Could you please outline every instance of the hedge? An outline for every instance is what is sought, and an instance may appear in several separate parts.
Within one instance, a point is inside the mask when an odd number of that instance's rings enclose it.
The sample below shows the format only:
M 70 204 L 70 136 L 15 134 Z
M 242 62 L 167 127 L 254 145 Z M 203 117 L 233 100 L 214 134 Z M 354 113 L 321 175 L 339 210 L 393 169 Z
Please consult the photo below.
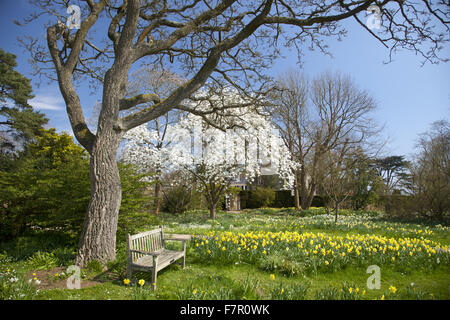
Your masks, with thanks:
M 256 196 L 255 190 L 240 190 L 241 209 L 253 209 L 262 207 L 260 196 Z M 280 208 L 295 207 L 295 202 L 290 190 L 276 190 L 275 193 L 275 199 L 271 202 L 270 207 Z M 316 195 L 313 199 L 311 206 L 316 207 L 323 207 L 325 203 L 323 196 Z

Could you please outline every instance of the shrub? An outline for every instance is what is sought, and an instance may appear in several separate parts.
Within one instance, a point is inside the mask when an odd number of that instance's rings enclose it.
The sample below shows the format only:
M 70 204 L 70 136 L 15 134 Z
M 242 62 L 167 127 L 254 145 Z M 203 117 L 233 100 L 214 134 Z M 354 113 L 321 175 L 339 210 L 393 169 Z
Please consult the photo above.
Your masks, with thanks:
M 167 211 L 171 213 L 182 213 L 186 211 L 191 203 L 193 189 L 183 185 L 179 185 L 163 192 L 164 195 L 163 210 Z
M 250 209 L 273 206 L 276 198 L 276 193 L 273 189 L 264 187 L 258 187 L 254 190 L 243 190 L 239 192 L 240 198 L 241 209 Z
M 412 216 L 417 213 L 417 209 L 416 202 L 413 197 L 406 195 L 402 195 L 394 194 L 396 195 L 391 195 L 384 197 L 385 211 L 389 216 L 394 217 L 401 217 Z
M 148 192 L 149 187 L 153 185 L 153 182 L 148 182 L 146 178 L 151 174 L 143 174 L 137 173 L 135 165 L 119 163 L 118 164 L 121 182 L 122 198 L 120 210 L 120 215 L 139 212 L 147 212 L 150 210 L 150 206 L 153 199 L 153 194 Z
M 312 202 L 311 207 L 324 207 L 326 203 L 326 196 L 323 196 L 317 195 L 313 197 L 313 201 Z
M 279 208 L 290 207 L 294 207 L 295 205 L 294 198 L 292 195 L 290 190 L 279 190 L 275 191 L 275 198 L 273 204 L 273 206 Z
M 273 189 L 264 187 L 257 187 L 256 189 L 251 192 L 251 196 L 248 202 L 248 205 L 253 208 L 270 207 L 275 199 L 275 192 Z
M 103 265 L 97 260 L 93 260 L 89 262 L 87 266 L 88 271 L 92 272 L 96 274 L 101 273 L 103 270 Z

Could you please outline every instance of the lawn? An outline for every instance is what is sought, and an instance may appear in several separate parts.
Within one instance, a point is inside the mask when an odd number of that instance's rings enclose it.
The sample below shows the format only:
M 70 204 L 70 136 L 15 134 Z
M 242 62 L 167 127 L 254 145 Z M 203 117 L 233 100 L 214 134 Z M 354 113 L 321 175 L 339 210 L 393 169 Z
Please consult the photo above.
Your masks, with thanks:
M 157 217 L 150 214 L 129 215 L 120 217 L 117 239 L 117 258 L 104 269 L 95 261 L 81 271 L 81 290 L 67 290 L 68 266 L 72 264 L 76 252 L 77 234 L 45 230 L 30 230 L 23 237 L 0 245 L 0 299 L 258 299 L 450 299 L 450 255 L 448 251 L 450 240 L 448 225 L 419 222 L 395 222 L 387 220 L 382 213 L 342 210 L 338 223 L 320 207 L 299 214 L 292 209 L 267 209 L 245 210 L 239 213 L 218 212 L 216 220 L 210 220 L 206 211 L 192 211 L 177 215 L 162 213 Z M 194 235 L 187 248 L 186 268 L 182 271 L 178 265 L 173 265 L 158 273 L 158 288 L 154 293 L 148 285 L 140 286 L 136 281 L 126 284 L 125 234 L 148 230 L 163 224 L 166 233 L 182 233 Z M 366 285 L 371 274 L 366 269 L 373 264 L 380 268 L 380 289 L 372 289 Z M 144 279 L 149 285 L 151 274 L 139 273 L 134 280 Z

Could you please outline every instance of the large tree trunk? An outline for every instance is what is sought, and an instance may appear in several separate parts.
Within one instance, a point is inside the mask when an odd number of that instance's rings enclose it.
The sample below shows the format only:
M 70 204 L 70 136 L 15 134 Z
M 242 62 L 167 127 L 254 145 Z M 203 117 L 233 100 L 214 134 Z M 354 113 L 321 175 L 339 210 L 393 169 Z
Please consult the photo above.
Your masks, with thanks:
M 112 134 L 107 137 L 98 137 L 93 149 L 90 160 L 91 196 L 80 239 L 78 254 L 76 258 L 76 264 L 83 267 L 86 266 L 89 261 L 96 260 L 104 264 L 108 261 L 115 259 L 116 236 L 118 217 L 121 201 L 121 189 L 119 172 L 116 160 L 116 154 L 122 135 Z
M 121 190 L 120 177 L 116 158 L 118 149 L 124 133 L 115 127 L 119 111 L 119 99 L 123 96 L 127 77 L 126 73 L 118 73 L 116 68 L 121 68 L 115 65 L 106 72 L 103 91 L 102 108 L 100 113 L 97 132 L 90 156 L 90 166 L 91 196 L 80 239 L 78 253 L 76 259 L 76 264 L 82 267 L 86 266 L 89 261 L 96 260 L 103 264 L 115 259 L 116 237 L 119 210 L 121 203 Z

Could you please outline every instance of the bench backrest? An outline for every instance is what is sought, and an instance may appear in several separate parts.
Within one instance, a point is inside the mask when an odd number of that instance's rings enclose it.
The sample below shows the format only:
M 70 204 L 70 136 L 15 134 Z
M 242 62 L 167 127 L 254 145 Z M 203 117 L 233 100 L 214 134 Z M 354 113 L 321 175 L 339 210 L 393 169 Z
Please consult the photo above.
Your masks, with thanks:
M 153 230 L 133 235 L 127 235 L 127 253 L 129 256 L 130 254 L 129 250 L 139 250 L 149 252 L 154 252 L 164 248 L 163 231 L 162 226 L 157 229 Z M 131 258 L 133 262 L 145 255 L 140 253 L 131 252 Z

